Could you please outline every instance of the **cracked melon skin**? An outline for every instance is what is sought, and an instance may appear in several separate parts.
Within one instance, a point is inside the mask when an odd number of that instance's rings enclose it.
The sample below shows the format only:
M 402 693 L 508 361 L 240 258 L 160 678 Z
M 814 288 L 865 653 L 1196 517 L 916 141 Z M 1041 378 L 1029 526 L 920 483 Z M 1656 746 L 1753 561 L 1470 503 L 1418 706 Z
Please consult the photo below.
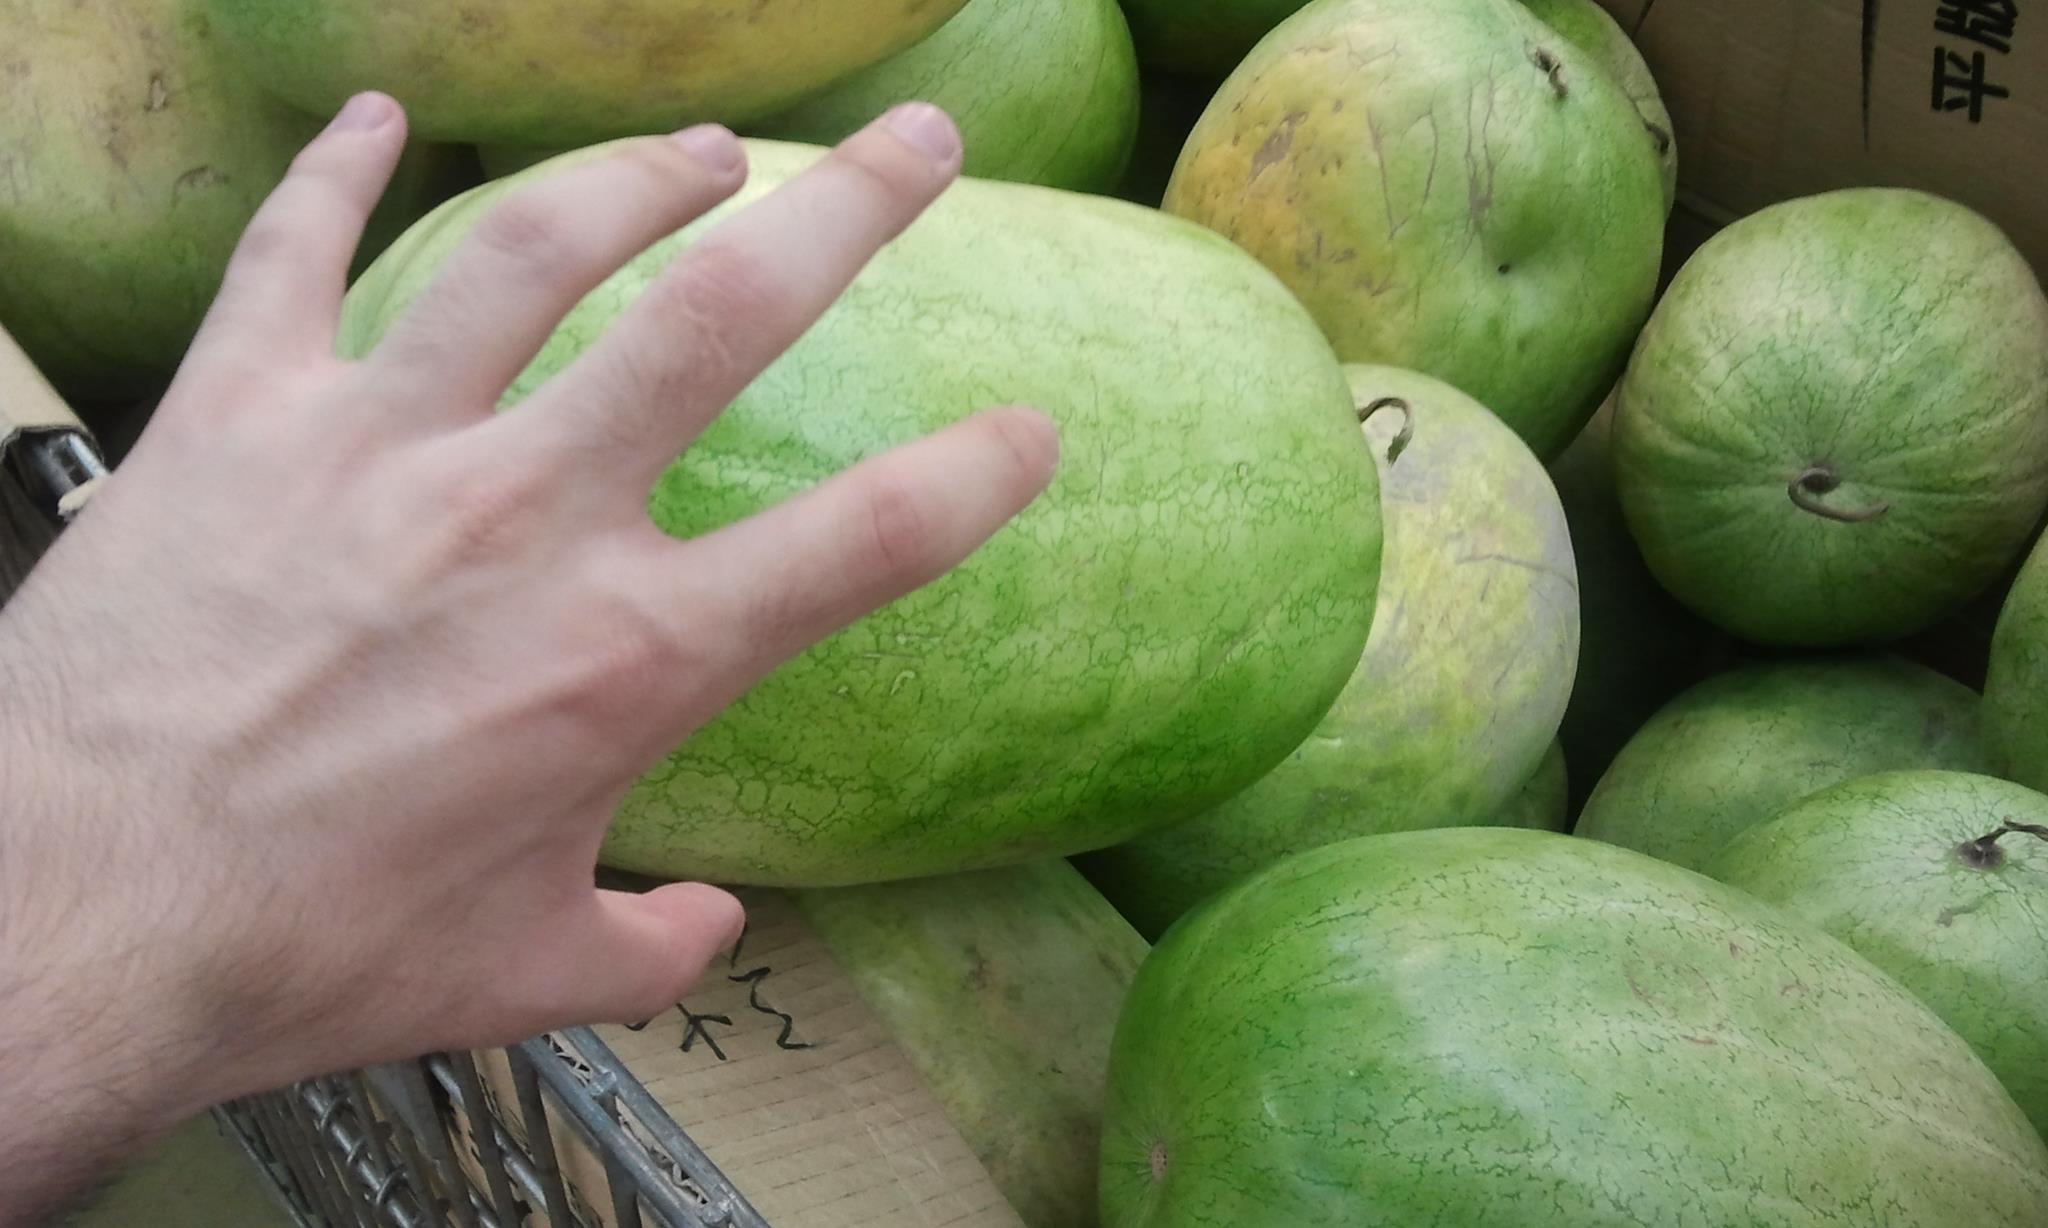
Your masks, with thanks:
M 467 0 L 459 6 L 393 3 L 389 0 L 202 0 L 252 75 L 278 97 L 315 113 L 330 113 L 355 91 L 378 88 L 404 102 L 416 133 L 438 140 L 563 148 L 707 120 L 731 123 L 768 115 L 929 35 L 957 12 L 965 0 L 607 0 Z
M 1894 657 L 1851 657 L 1763 664 L 1730 671 L 1692 687 L 1657 712 L 1617 754 L 1588 799 L 1574 832 L 1702 871 L 1729 841 L 1818 790 L 1867 774 L 1909 768 L 1991 772 L 1996 762 L 1983 732 L 1981 702 L 1974 691 L 1923 666 Z
M 1986 844 L 1982 840 L 2008 822 L 2048 825 L 2048 796 L 2008 781 L 1961 772 L 1923 771 L 1872 775 L 1820 792 L 1731 842 L 1709 867 L 1709 873 L 1825 930 L 1900 981 L 1973 1046 L 2042 1133 L 2048 1136 L 2048 844 L 2027 832 L 2009 832 Z
M 1282 760 L 1327 710 L 1360 654 L 1372 616 L 1380 546 L 1377 479 L 1339 366 L 1308 317 L 1255 262 L 1201 229 L 1123 202 L 1020 185 L 962 180 L 877 258 L 822 321 L 755 382 L 656 485 L 650 510 L 664 530 L 685 537 L 743 518 L 863 459 L 994 403 L 1032 403 L 1060 424 L 1063 459 L 1048 493 L 953 573 L 787 662 L 658 765 L 626 797 L 603 849 L 608 864 L 657 875 L 786 886 L 839 885 L 995 866 L 1103 846 L 1213 806 Z M 487 205 L 553 163 L 472 192 L 415 228 L 354 288 L 344 317 L 344 350 L 364 353 Z M 703 224 L 654 247 L 573 310 L 510 394 L 513 401 L 571 361 Z M 734 204 L 752 200 L 823 153 L 815 147 L 748 141 L 753 176 Z
M 1696 612 L 1739 637 L 1760 643 L 1819 647 L 1887 642 L 1923 629 L 1963 605 L 2012 562 L 2048 503 L 2048 302 L 2023 257 L 1993 224 L 1964 207 L 1924 193 L 1895 189 L 1850 189 L 1774 205 L 1721 230 L 1684 265 L 1645 328 L 1620 389 L 1613 438 L 1617 486 L 1630 529 L 1659 582 Z
M 1226 885 L 1291 853 L 1359 835 L 1496 822 L 1551 748 L 1571 691 L 1579 637 L 1577 580 L 1564 513 L 1543 467 L 1520 440 L 1484 407 L 1438 380 L 1394 368 L 1354 366 L 1346 368 L 1355 404 L 1365 408 L 1392 397 L 1408 406 L 1375 411 L 1363 425 L 1380 473 L 1384 542 L 1375 622 L 1352 677 L 1314 731 L 1272 772 L 1208 813 L 1079 859 L 1084 872 L 1142 933 L 1154 938 L 1185 911 Z M 1387 458 L 1404 430 L 1409 435 L 1392 460 Z
M 1220 232 L 1256 255 L 1310 308 L 1344 361 L 1410 367 L 1455 385 L 1501 417 L 1545 460 L 1559 452 L 1586 422 L 1619 374 L 1656 293 L 1665 219 L 1657 158 L 1630 99 L 1598 63 L 1515 0 L 1316 0 L 1269 35 L 1225 83 L 1192 133 L 1174 172 L 1163 207 Z
M 1508 829 L 1460 829 L 1366 837 L 1294 857 L 1220 895 L 1174 927 L 1138 972 L 1113 1041 L 1102 1177 L 1102 1228 L 1353 1228 L 1872 1228 L 2016 1228 L 2048 1222 L 2048 1148 L 1968 1045 L 1899 985 L 1839 942 L 1726 885 L 1592 840 Z

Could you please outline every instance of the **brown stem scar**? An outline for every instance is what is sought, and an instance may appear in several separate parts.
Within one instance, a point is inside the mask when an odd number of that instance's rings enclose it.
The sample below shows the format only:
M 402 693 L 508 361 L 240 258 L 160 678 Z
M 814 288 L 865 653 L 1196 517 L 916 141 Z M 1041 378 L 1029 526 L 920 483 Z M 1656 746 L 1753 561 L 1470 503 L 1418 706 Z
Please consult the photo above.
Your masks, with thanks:
M 1884 515 L 1889 509 L 1889 502 L 1881 502 L 1861 509 L 1844 509 L 1831 506 L 1822 501 L 1822 497 L 1835 490 L 1840 484 L 1835 472 L 1825 464 L 1813 464 L 1796 474 L 1788 484 L 1787 493 L 1791 502 L 1802 510 L 1829 520 L 1845 523 L 1858 523 L 1872 521 Z
M 2048 826 L 2005 820 L 1994 830 L 1979 838 L 1965 842 L 1956 849 L 1957 858 L 1966 866 L 1977 869 L 1991 869 L 2002 865 L 2006 855 L 1998 843 L 2001 837 L 2011 834 L 2029 834 L 2043 840 L 2048 840 Z
M 1529 55 L 1532 62 L 1546 73 L 1557 96 L 1561 98 L 1567 97 L 1570 91 L 1563 64 L 1557 55 L 1546 48 L 1540 47 L 1531 47 Z

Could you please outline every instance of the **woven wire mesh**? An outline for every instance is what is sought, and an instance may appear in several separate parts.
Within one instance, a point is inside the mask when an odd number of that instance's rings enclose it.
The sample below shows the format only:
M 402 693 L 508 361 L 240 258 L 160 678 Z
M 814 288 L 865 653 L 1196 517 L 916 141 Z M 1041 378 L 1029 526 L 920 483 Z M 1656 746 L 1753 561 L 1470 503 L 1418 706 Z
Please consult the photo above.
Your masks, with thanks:
M 764 1220 L 594 1033 L 580 1028 L 549 1034 L 501 1051 L 443 1054 L 310 1080 L 218 1106 L 215 1116 L 255 1163 L 281 1203 L 303 1228 L 767 1228 Z

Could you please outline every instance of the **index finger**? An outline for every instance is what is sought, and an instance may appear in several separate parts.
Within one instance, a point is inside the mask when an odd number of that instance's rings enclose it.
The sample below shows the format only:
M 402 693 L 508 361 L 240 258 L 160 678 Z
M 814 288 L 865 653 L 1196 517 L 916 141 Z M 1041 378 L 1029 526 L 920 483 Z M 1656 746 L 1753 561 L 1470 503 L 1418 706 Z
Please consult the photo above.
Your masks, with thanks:
M 672 262 L 594 344 L 495 427 L 544 432 L 546 447 L 588 459 L 593 444 L 618 454 L 608 460 L 631 478 L 617 484 L 622 498 L 640 507 L 648 484 L 711 420 L 831 306 L 875 253 L 911 223 L 957 176 L 962 155 L 958 132 L 941 110 L 914 102 L 895 108 L 768 195 L 715 226 Z

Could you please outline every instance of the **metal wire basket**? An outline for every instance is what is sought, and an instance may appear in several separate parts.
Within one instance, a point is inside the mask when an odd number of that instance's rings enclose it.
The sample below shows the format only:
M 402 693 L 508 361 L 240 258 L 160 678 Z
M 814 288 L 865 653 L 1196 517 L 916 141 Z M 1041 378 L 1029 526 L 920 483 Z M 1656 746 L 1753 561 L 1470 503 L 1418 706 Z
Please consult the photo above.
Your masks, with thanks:
M 483 1054 L 451 1053 L 324 1077 L 218 1106 L 215 1118 L 254 1162 L 278 1199 L 302 1228 L 581 1228 L 767 1228 L 765 1221 L 594 1032 L 577 1027 Z M 602 1189 L 577 1188 L 565 1174 L 567 1148 L 579 1148 L 603 1172 Z

